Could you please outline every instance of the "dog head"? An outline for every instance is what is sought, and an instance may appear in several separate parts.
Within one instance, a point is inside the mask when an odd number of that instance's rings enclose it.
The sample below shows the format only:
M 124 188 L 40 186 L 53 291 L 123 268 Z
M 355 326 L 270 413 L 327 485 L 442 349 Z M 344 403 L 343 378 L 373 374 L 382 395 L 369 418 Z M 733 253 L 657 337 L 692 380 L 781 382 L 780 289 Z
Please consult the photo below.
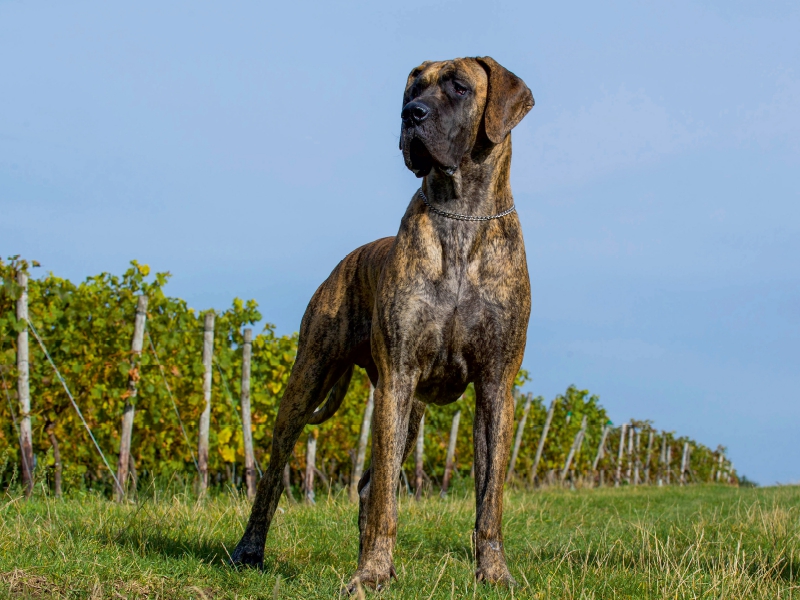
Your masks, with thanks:
M 531 92 L 522 80 L 489 57 L 475 57 L 436 62 L 426 62 L 410 72 L 404 92 L 400 146 L 407 167 L 419 177 L 425 177 L 434 167 L 448 175 L 454 175 L 464 157 L 477 143 L 500 144 L 535 104 Z

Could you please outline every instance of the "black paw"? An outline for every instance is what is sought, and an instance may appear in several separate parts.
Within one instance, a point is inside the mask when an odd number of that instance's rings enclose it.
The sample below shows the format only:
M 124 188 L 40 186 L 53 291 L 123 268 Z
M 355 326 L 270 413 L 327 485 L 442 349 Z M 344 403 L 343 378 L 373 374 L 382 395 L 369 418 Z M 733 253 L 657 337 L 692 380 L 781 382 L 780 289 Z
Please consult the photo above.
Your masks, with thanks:
M 232 566 L 236 568 L 246 567 L 259 569 L 263 568 L 263 550 L 249 548 L 240 544 L 230 556 Z

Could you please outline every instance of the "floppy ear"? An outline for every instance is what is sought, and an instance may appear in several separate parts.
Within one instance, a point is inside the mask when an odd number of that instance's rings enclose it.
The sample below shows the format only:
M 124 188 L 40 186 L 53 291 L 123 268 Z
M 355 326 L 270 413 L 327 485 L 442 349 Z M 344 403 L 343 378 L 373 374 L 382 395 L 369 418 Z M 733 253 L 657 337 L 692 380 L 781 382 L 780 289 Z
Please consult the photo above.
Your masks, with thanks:
M 534 101 L 531 91 L 521 79 L 500 65 L 490 57 L 476 57 L 477 62 L 486 70 L 488 78 L 488 87 L 484 118 L 486 134 L 490 141 L 496 144 L 501 142 L 506 136 L 522 119 L 534 105 Z

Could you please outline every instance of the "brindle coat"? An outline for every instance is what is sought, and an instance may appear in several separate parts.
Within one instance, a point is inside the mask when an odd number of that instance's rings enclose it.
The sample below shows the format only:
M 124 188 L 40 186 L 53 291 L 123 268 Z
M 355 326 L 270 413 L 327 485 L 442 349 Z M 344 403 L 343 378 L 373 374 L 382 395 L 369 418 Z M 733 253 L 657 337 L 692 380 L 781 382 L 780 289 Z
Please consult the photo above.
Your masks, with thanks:
M 426 403 L 447 404 L 457 400 L 471 381 L 477 393 L 474 426 L 476 511 L 474 536 L 478 579 L 513 584 L 505 559 L 502 532 L 502 496 L 513 421 L 512 385 L 522 361 L 530 309 L 530 287 L 521 228 L 516 212 L 492 221 L 460 221 L 433 213 L 415 193 L 403 218 L 397 236 L 369 243 L 348 255 L 313 295 L 301 323 L 297 357 L 277 414 L 269 467 L 260 483 L 246 531 L 232 555 L 233 564 L 258 565 L 263 561 L 265 539 L 283 487 L 280 475 L 305 424 L 319 423 L 333 415 L 343 399 L 355 364 L 365 368 L 375 387 L 371 466 L 359 483 L 360 550 L 357 569 L 349 584 L 350 591 L 359 583 L 378 587 L 395 575 L 392 556 L 397 532 L 397 499 L 394 493 L 402 464 L 412 448 Z M 424 180 L 421 187 L 432 205 L 445 211 L 470 215 L 494 215 L 514 205 L 509 180 L 512 129 L 534 105 L 531 93 L 523 81 L 488 57 L 424 63 L 410 73 L 404 93 L 400 147 L 407 167 Z

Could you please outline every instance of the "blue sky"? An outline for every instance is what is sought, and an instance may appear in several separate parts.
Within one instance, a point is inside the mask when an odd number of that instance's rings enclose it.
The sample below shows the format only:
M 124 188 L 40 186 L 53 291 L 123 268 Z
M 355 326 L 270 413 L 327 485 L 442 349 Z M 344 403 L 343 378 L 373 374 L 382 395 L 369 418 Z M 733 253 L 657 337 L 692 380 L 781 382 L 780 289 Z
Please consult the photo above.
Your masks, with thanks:
M 294 332 L 313 290 L 350 249 L 394 232 L 418 181 L 405 168 L 397 146 L 403 85 L 409 70 L 424 60 L 488 54 L 526 80 L 537 105 L 514 132 L 512 183 L 525 234 L 533 291 L 533 310 L 524 365 L 534 377 L 528 389 L 550 398 L 572 383 L 598 394 L 615 421 L 644 417 L 712 446 L 726 445 L 738 470 L 763 484 L 800 481 L 800 195 L 800 16 L 796 2 L 722 2 L 501 3 L 497 2 L 310 3 L 202 3 L 0 2 L 0 252 L 39 260 L 46 269 L 77 280 L 102 271 L 121 272 L 133 257 L 175 275 L 168 289 L 197 308 L 227 307 L 233 297 L 255 298 L 279 332 Z

